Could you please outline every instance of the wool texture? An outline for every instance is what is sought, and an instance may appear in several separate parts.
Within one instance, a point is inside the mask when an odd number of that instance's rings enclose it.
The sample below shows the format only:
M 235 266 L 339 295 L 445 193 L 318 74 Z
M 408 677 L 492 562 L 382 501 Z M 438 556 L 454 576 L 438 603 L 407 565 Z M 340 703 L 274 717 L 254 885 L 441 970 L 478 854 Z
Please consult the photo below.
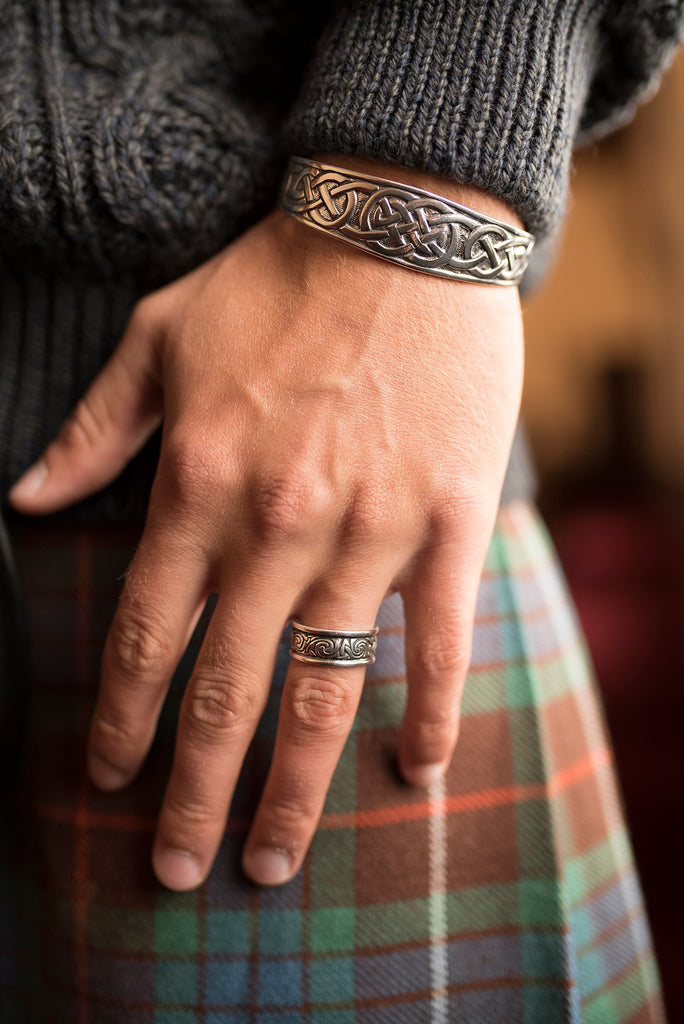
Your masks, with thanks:
M 684 0 L 479 0 L 354 0 L 313 5 L 282 0 L 165 0 L 0 0 L 0 486 L 3 492 L 41 452 L 112 351 L 138 298 L 211 257 L 274 205 L 281 170 L 289 153 L 367 156 L 403 167 L 417 167 L 480 187 L 508 201 L 540 240 L 553 233 L 564 211 L 572 146 L 579 135 L 600 131 L 626 116 L 639 98 L 649 92 L 683 32 Z M 154 460 L 149 454 L 129 480 L 86 508 L 86 518 L 125 521 L 143 508 Z M 522 478 L 509 476 L 509 493 L 527 494 Z

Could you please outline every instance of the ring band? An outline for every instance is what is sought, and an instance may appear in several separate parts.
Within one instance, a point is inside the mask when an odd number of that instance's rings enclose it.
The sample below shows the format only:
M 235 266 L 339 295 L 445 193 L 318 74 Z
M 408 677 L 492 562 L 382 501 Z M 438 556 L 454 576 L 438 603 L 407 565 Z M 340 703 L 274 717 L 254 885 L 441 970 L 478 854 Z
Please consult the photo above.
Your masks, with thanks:
M 340 667 L 352 667 L 371 664 L 375 661 L 378 627 L 363 631 L 335 630 L 310 627 L 293 620 L 290 644 L 290 654 L 292 658 L 302 662 Z

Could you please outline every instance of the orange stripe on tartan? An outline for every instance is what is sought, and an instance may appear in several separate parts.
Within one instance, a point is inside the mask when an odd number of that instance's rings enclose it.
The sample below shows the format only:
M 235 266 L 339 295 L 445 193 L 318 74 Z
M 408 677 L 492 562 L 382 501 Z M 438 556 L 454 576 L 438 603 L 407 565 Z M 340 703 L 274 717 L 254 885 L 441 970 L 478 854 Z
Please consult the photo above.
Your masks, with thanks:
M 447 797 L 444 802 L 446 814 L 485 809 L 532 800 L 555 797 L 613 762 L 609 748 L 602 747 L 552 775 L 547 782 L 498 787 Z M 36 810 L 43 818 L 62 824 L 71 823 L 91 830 L 98 828 L 120 831 L 152 833 L 156 826 L 156 818 L 152 816 L 86 811 L 81 807 L 76 809 L 38 803 Z M 420 802 L 346 814 L 329 814 L 322 817 L 318 827 L 324 830 L 337 830 L 347 828 L 369 828 L 425 819 L 431 814 L 431 804 L 428 800 Z M 232 834 L 248 832 L 251 820 L 231 818 L 225 831 Z
M 611 764 L 611 754 L 609 749 L 604 747 L 552 775 L 546 783 L 506 786 L 447 797 L 443 802 L 447 814 L 479 810 L 548 797 L 554 797 L 570 788 L 575 784 L 591 776 L 593 772 Z M 319 827 L 326 830 L 334 830 L 344 828 L 366 828 L 424 819 L 430 815 L 432 804 L 429 800 L 423 802 L 338 815 L 323 815 Z

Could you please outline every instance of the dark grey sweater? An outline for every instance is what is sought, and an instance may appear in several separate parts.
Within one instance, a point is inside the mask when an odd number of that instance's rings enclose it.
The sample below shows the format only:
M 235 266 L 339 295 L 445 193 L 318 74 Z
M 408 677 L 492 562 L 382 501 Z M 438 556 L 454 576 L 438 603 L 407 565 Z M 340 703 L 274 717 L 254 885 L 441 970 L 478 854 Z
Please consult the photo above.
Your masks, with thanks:
M 527 228 L 543 239 L 553 232 L 563 213 L 572 148 L 579 136 L 603 131 L 628 115 L 635 102 L 648 93 L 684 29 L 684 0 L 357 0 L 310 4 L 271 0 L 0 0 L 0 485 L 3 491 L 40 452 L 115 345 L 137 297 L 190 269 L 222 247 L 273 205 L 282 165 L 289 152 L 358 154 L 447 175 L 504 197 L 518 210 Z M 86 516 L 122 520 L 141 512 L 154 456 L 147 456 L 104 496 L 86 506 Z M 525 492 L 524 468 L 509 472 L 507 495 Z

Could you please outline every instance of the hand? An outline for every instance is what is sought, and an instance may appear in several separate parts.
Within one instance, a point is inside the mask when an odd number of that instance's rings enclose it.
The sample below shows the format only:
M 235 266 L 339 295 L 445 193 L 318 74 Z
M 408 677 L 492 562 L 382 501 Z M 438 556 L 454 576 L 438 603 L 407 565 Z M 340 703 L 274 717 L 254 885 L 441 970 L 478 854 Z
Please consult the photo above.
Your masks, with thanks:
M 152 861 L 160 881 L 174 890 L 198 886 L 211 869 L 245 753 L 266 702 L 280 634 L 291 616 L 315 627 L 371 629 L 383 597 L 398 589 L 406 606 L 408 702 L 399 740 L 399 766 L 408 782 L 426 785 L 445 770 L 456 742 L 461 694 L 468 666 L 476 595 L 518 411 L 522 377 L 522 330 L 517 290 L 449 282 L 392 266 L 274 213 L 207 264 L 140 302 L 117 350 L 36 467 L 11 493 L 21 512 L 40 515 L 60 508 L 109 483 L 164 418 L 161 454 L 145 527 L 105 645 L 99 696 L 91 727 L 88 761 L 92 778 L 102 789 L 117 789 L 133 779 L 147 754 L 170 680 L 209 592 L 218 591 L 218 603 L 182 702 L 174 762 L 158 824 Z M 272 767 L 243 853 L 245 872 L 261 884 L 282 884 L 298 871 L 320 816 L 329 782 L 352 724 L 363 683 L 363 668 L 320 667 L 293 661 L 286 677 Z M 452 197 L 482 208 L 482 198 L 453 186 Z M 488 213 L 511 220 L 511 211 L 489 199 Z

